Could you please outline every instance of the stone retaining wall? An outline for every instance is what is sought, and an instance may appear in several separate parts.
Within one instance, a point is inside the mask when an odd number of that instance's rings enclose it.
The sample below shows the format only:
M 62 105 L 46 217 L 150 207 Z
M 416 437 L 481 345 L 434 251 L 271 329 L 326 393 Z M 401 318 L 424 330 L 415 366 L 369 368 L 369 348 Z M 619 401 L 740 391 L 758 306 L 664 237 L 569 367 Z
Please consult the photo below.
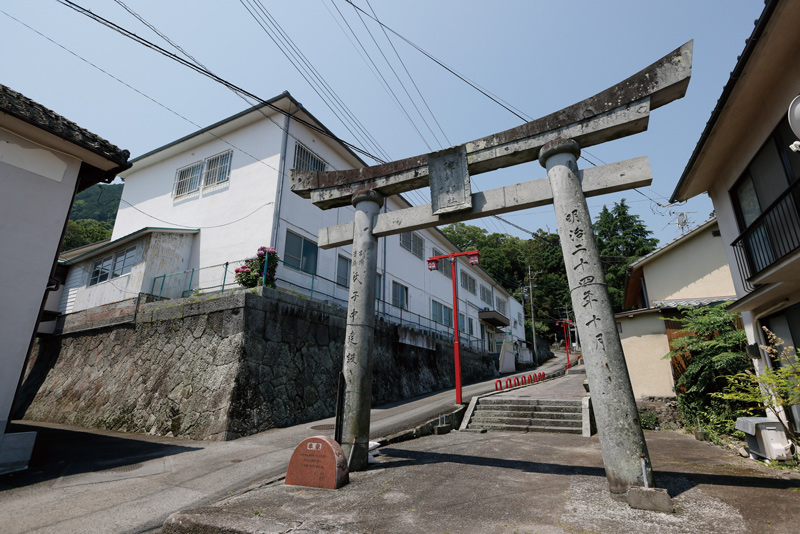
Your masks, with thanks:
M 344 310 L 264 288 L 261 295 L 240 291 L 222 296 L 193 298 L 140 304 L 136 316 L 128 324 L 81 324 L 81 330 L 42 340 L 33 351 L 14 417 L 90 427 L 201 439 L 233 439 L 276 427 L 282 427 L 333 416 L 345 328 Z M 453 386 L 454 379 L 452 347 L 435 341 L 429 349 L 399 341 L 410 335 L 394 325 L 378 325 L 374 358 L 373 405 L 379 405 Z M 462 350 L 462 374 L 465 384 L 496 375 L 490 357 Z M 104 310 L 93 311 L 102 318 Z

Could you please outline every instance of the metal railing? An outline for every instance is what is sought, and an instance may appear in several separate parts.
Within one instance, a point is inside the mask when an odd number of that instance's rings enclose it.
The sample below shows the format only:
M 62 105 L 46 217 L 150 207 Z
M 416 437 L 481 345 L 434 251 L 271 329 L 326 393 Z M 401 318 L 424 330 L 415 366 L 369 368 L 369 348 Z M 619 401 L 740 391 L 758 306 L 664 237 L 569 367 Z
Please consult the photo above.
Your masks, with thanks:
M 800 247 L 800 214 L 799 205 L 800 181 L 797 181 L 775 200 L 731 245 L 735 254 L 739 271 L 745 290 L 749 292 L 755 288 L 750 280 Z
M 153 279 L 151 293 L 157 300 L 223 293 L 243 288 L 235 280 L 235 269 L 243 264 L 245 259 L 196 269 L 192 269 L 158 276 Z M 279 260 L 275 279 L 276 289 L 318 302 L 322 302 L 346 309 L 348 304 L 349 289 L 334 281 L 318 275 L 302 271 Z M 453 327 L 396 306 L 387 301 L 376 299 L 376 320 L 400 325 L 446 342 L 454 342 Z M 461 346 L 477 351 L 485 351 L 486 341 L 461 330 L 459 339 Z

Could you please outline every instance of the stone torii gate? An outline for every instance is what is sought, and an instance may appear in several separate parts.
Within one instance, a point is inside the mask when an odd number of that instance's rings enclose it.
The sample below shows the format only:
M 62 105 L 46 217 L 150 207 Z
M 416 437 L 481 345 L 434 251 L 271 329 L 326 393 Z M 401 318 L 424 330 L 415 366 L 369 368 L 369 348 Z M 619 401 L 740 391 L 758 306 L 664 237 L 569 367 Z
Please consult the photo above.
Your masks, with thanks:
M 372 383 L 371 365 L 375 316 L 375 293 L 377 270 L 377 238 L 391 235 L 554 203 L 576 321 L 584 346 L 584 356 L 609 488 L 613 496 L 624 499 L 629 487 L 654 487 L 652 470 L 612 310 L 585 198 L 651 184 L 652 178 L 646 156 L 579 171 L 576 163 L 580 149 L 647 130 L 650 111 L 684 96 L 691 74 L 692 46 L 691 41 L 626 80 L 586 100 L 513 129 L 430 154 L 363 168 L 339 171 L 291 171 L 292 190 L 322 209 L 355 205 L 355 221 L 320 230 L 318 246 L 324 249 L 351 244 L 353 259 L 343 363 L 346 386 L 342 444 L 353 471 L 366 468 Z M 469 176 L 537 159 L 547 170 L 548 177 L 471 194 Z M 385 213 L 378 213 L 385 197 L 430 185 L 433 203 Z

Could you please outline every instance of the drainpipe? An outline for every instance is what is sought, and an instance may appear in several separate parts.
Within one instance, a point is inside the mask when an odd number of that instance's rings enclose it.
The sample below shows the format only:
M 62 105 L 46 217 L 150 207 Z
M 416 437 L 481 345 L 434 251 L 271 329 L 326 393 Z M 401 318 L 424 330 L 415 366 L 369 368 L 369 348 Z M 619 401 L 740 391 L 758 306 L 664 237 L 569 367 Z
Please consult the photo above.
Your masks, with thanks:
M 276 200 L 274 208 L 273 224 L 273 228 L 270 245 L 277 250 L 278 248 L 277 240 L 278 236 L 278 229 L 280 218 L 280 212 L 283 188 L 284 176 L 286 169 L 286 154 L 288 141 L 290 118 L 303 108 L 302 104 L 298 103 L 298 107 L 291 113 L 286 116 L 281 148 L 281 157 L 279 165 L 278 178 L 278 188 L 276 194 Z

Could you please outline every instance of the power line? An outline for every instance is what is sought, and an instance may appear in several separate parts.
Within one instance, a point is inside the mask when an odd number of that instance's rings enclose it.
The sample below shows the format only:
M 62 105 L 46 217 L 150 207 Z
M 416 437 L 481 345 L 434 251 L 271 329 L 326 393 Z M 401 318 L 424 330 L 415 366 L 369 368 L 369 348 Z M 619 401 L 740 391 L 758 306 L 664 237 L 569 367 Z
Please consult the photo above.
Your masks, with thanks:
M 241 5 L 245 8 L 262 30 L 268 36 L 320 98 L 354 138 L 359 139 L 364 145 L 371 145 L 374 150 L 381 152 L 383 156 L 389 158 L 386 154 L 342 100 L 314 67 L 259 0 L 240 0 Z M 355 133 L 348 124 L 353 126 L 359 133 Z M 328 97 L 324 96 L 320 91 L 326 93 Z M 340 112 L 345 115 L 340 117 Z M 272 31 L 267 27 L 271 27 Z
M 414 122 L 392 89 L 368 52 L 342 13 L 333 1 L 331 0 L 332 4 L 359 45 L 366 55 L 369 61 L 373 66 L 378 75 L 383 82 L 385 90 L 389 92 L 393 99 L 396 105 L 401 111 L 412 126 L 428 149 L 429 151 L 433 150 Z
M 203 68 L 157 45 L 86 9 L 68 0 L 55 0 L 59 3 L 115 31 L 120 34 L 189 68 L 225 86 L 251 98 L 277 112 L 286 116 L 290 116 L 290 113 L 267 101 L 247 91 Z M 351 149 L 380 163 L 386 163 L 382 159 L 353 144 L 343 140 L 323 128 L 298 117 L 294 117 L 295 120 L 321 135 L 328 137 Z
M 382 24 L 380 27 L 403 67 L 428 111 L 435 122 L 447 142 L 448 146 L 452 144 L 443 129 L 427 102 L 416 83 L 397 50 L 388 35 Z M 367 4 L 375 17 L 377 21 L 377 15 L 369 0 L 367 0 Z
M 387 30 L 391 32 L 416 49 L 427 57 L 488 98 L 525 122 L 527 122 L 533 119 L 501 99 L 460 74 L 408 39 L 391 28 L 387 26 L 361 8 L 357 6 L 350 0 L 344 0 L 359 11 L 375 21 Z

